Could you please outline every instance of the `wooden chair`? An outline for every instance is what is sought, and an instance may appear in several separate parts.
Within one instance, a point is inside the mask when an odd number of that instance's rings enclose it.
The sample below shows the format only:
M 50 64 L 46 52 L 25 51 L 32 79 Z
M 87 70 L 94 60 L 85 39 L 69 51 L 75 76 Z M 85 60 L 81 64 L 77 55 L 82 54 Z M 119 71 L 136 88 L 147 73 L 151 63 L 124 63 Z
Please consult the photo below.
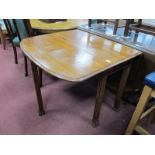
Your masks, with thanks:
M 16 64 L 18 64 L 18 60 L 16 47 L 19 47 L 20 41 L 24 38 L 29 37 L 33 35 L 33 31 L 32 31 L 30 23 L 28 19 L 4 19 L 4 22 L 6 26 L 7 30 L 9 33 L 10 38 L 14 53 L 15 63 Z M 28 76 L 28 73 L 27 60 L 26 56 L 24 56 L 25 70 L 25 76 Z
M 16 30 L 19 40 L 20 41 L 25 38 L 28 37 L 32 37 L 34 35 L 30 22 L 30 20 L 26 19 L 13 19 L 13 22 L 15 26 Z M 28 68 L 27 59 L 26 55 L 24 55 L 25 71 L 25 76 L 28 76 Z M 42 71 L 38 66 L 38 70 L 40 81 L 39 79 L 40 88 L 42 85 Z
M 142 19 L 139 19 L 137 23 L 133 24 L 132 23 L 129 27 L 130 31 L 132 30 L 136 32 L 137 33 L 141 32 L 144 33 L 152 35 L 155 35 L 155 27 L 150 25 L 144 24 L 143 25 Z
M 13 20 L 11 19 L 3 19 L 4 22 L 9 35 L 10 40 L 13 48 L 14 54 L 14 58 L 15 64 L 18 64 L 17 53 L 16 47 L 19 46 L 19 39 L 16 33 L 15 27 L 13 23 Z
M 127 129 L 125 133 L 126 134 L 132 134 L 134 130 L 141 134 L 151 134 L 143 128 L 139 125 L 138 126 L 139 121 L 151 113 L 155 110 L 155 105 L 148 109 L 144 112 L 146 105 L 148 102 L 150 98 L 155 98 L 155 72 L 154 72 L 150 74 L 145 77 L 144 83 L 145 85 L 142 93 L 138 103 L 132 117 L 130 121 Z
M 18 47 L 20 42 L 22 39 L 32 36 L 33 36 L 33 32 L 29 21 L 28 19 L 13 19 L 13 23 L 15 27 L 19 41 L 18 44 Z M 25 71 L 25 76 L 28 76 L 28 69 L 27 58 L 24 54 Z

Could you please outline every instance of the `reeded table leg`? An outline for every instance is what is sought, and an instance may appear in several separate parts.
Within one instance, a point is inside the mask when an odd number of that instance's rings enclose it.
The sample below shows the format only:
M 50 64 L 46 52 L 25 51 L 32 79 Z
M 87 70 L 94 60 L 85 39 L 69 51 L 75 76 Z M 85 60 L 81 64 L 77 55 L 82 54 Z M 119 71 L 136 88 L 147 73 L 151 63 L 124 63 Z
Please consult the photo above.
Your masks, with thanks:
M 115 102 L 114 108 L 117 110 L 120 108 L 120 104 L 123 94 L 125 87 L 128 77 L 130 69 L 130 66 L 128 66 L 128 67 L 124 69 L 122 74 L 118 89 L 116 97 Z
M 41 116 L 45 114 L 45 110 L 44 112 L 42 97 L 40 87 L 40 82 L 38 72 L 37 67 L 31 60 L 31 64 L 33 76 L 35 88 L 36 93 L 38 102 L 39 114 L 39 116 Z
M 96 127 L 98 125 L 99 121 L 99 117 L 102 103 L 102 101 L 105 89 L 107 78 L 107 76 L 104 76 L 100 78 L 98 84 L 97 92 L 96 97 L 96 102 L 95 106 L 94 113 L 93 117 L 92 122 L 93 127 Z

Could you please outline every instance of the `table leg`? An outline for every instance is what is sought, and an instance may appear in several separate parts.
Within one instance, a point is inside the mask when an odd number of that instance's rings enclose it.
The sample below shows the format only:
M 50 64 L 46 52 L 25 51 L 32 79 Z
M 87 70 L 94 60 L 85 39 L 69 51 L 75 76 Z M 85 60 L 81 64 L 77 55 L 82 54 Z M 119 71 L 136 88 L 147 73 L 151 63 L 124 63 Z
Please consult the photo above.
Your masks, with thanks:
M 39 78 L 39 82 L 41 88 L 42 86 L 42 69 L 38 67 Z
M 37 66 L 31 61 L 31 64 L 33 76 L 35 88 L 37 98 L 38 102 L 38 106 L 39 110 L 38 109 L 39 113 L 39 116 L 41 116 L 45 114 L 44 108 L 43 105 L 42 97 L 40 87 L 39 75 L 38 74 Z
M 95 106 L 94 111 L 92 122 L 93 127 L 96 127 L 98 125 L 99 121 L 99 117 L 102 103 L 102 101 L 105 89 L 107 78 L 107 76 L 104 76 L 100 78 L 98 84 L 97 92 L 96 97 L 96 102 Z
M 28 76 L 28 67 L 27 58 L 24 54 L 24 62 L 25 72 L 25 76 Z
M 119 85 L 116 97 L 115 102 L 114 108 L 118 110 L 120 108 L 120 104 L 123 94 L 125 87 L 128 77 L 130 69 L 130 65 L 124 69 L 123 70 L 123 71 Z

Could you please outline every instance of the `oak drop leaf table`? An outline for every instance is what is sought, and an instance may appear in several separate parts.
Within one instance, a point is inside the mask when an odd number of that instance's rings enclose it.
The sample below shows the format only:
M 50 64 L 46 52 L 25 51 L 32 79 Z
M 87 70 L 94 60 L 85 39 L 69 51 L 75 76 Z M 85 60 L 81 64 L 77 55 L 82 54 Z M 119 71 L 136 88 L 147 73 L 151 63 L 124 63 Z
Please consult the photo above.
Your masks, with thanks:
M 51 75 L 61 79 L 73 82 L 78 82 L 83 81 L 96 75 L 100 76 L 99 77 L 97 92 L 96 96 L 96 100 L 92 122 L 95 127 L 98 124 L 99 116 L 107 78 L 111 74 L 121 69 L 123 70 L 120 82 L 115 101 L 114 108 L 119 108 L 122 96 L 127 79 L 132 61 L 142 53 L 137 50 L 131 48 L 95 35 L 81 30 L 71 30 L 69 31 L 65 31 L 49 34 L 37 36 L 29 38 L 23 39 L 20 44 L 21 48 L 25 54 L 31 62 L 33 76 L 34 82 L 38 103 L 39 111 L 39 115 L 45 114 L 39 82 L 39 76 L 37 68 L 38 67 Z

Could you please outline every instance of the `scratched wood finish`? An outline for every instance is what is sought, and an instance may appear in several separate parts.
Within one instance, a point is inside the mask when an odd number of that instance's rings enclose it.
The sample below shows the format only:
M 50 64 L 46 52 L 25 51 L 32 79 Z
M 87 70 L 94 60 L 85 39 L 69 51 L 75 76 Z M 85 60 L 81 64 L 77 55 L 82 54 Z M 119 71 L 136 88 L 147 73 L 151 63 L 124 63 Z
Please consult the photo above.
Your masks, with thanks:
M 91 77 L 99 73 L 107 70 L 122 63 L 135 57 L 142 53 L 139 51 L 103 38 L 80 30 L 71 30 L 69 31 L 64 31 L 51 34 L 42 35 L 30 38 L 23 39 L 20 45 L 22 49 L 29 59 L 35 63 L 41 68 L 47 72 L 59 78 L 70 81 L 82 81 Z

